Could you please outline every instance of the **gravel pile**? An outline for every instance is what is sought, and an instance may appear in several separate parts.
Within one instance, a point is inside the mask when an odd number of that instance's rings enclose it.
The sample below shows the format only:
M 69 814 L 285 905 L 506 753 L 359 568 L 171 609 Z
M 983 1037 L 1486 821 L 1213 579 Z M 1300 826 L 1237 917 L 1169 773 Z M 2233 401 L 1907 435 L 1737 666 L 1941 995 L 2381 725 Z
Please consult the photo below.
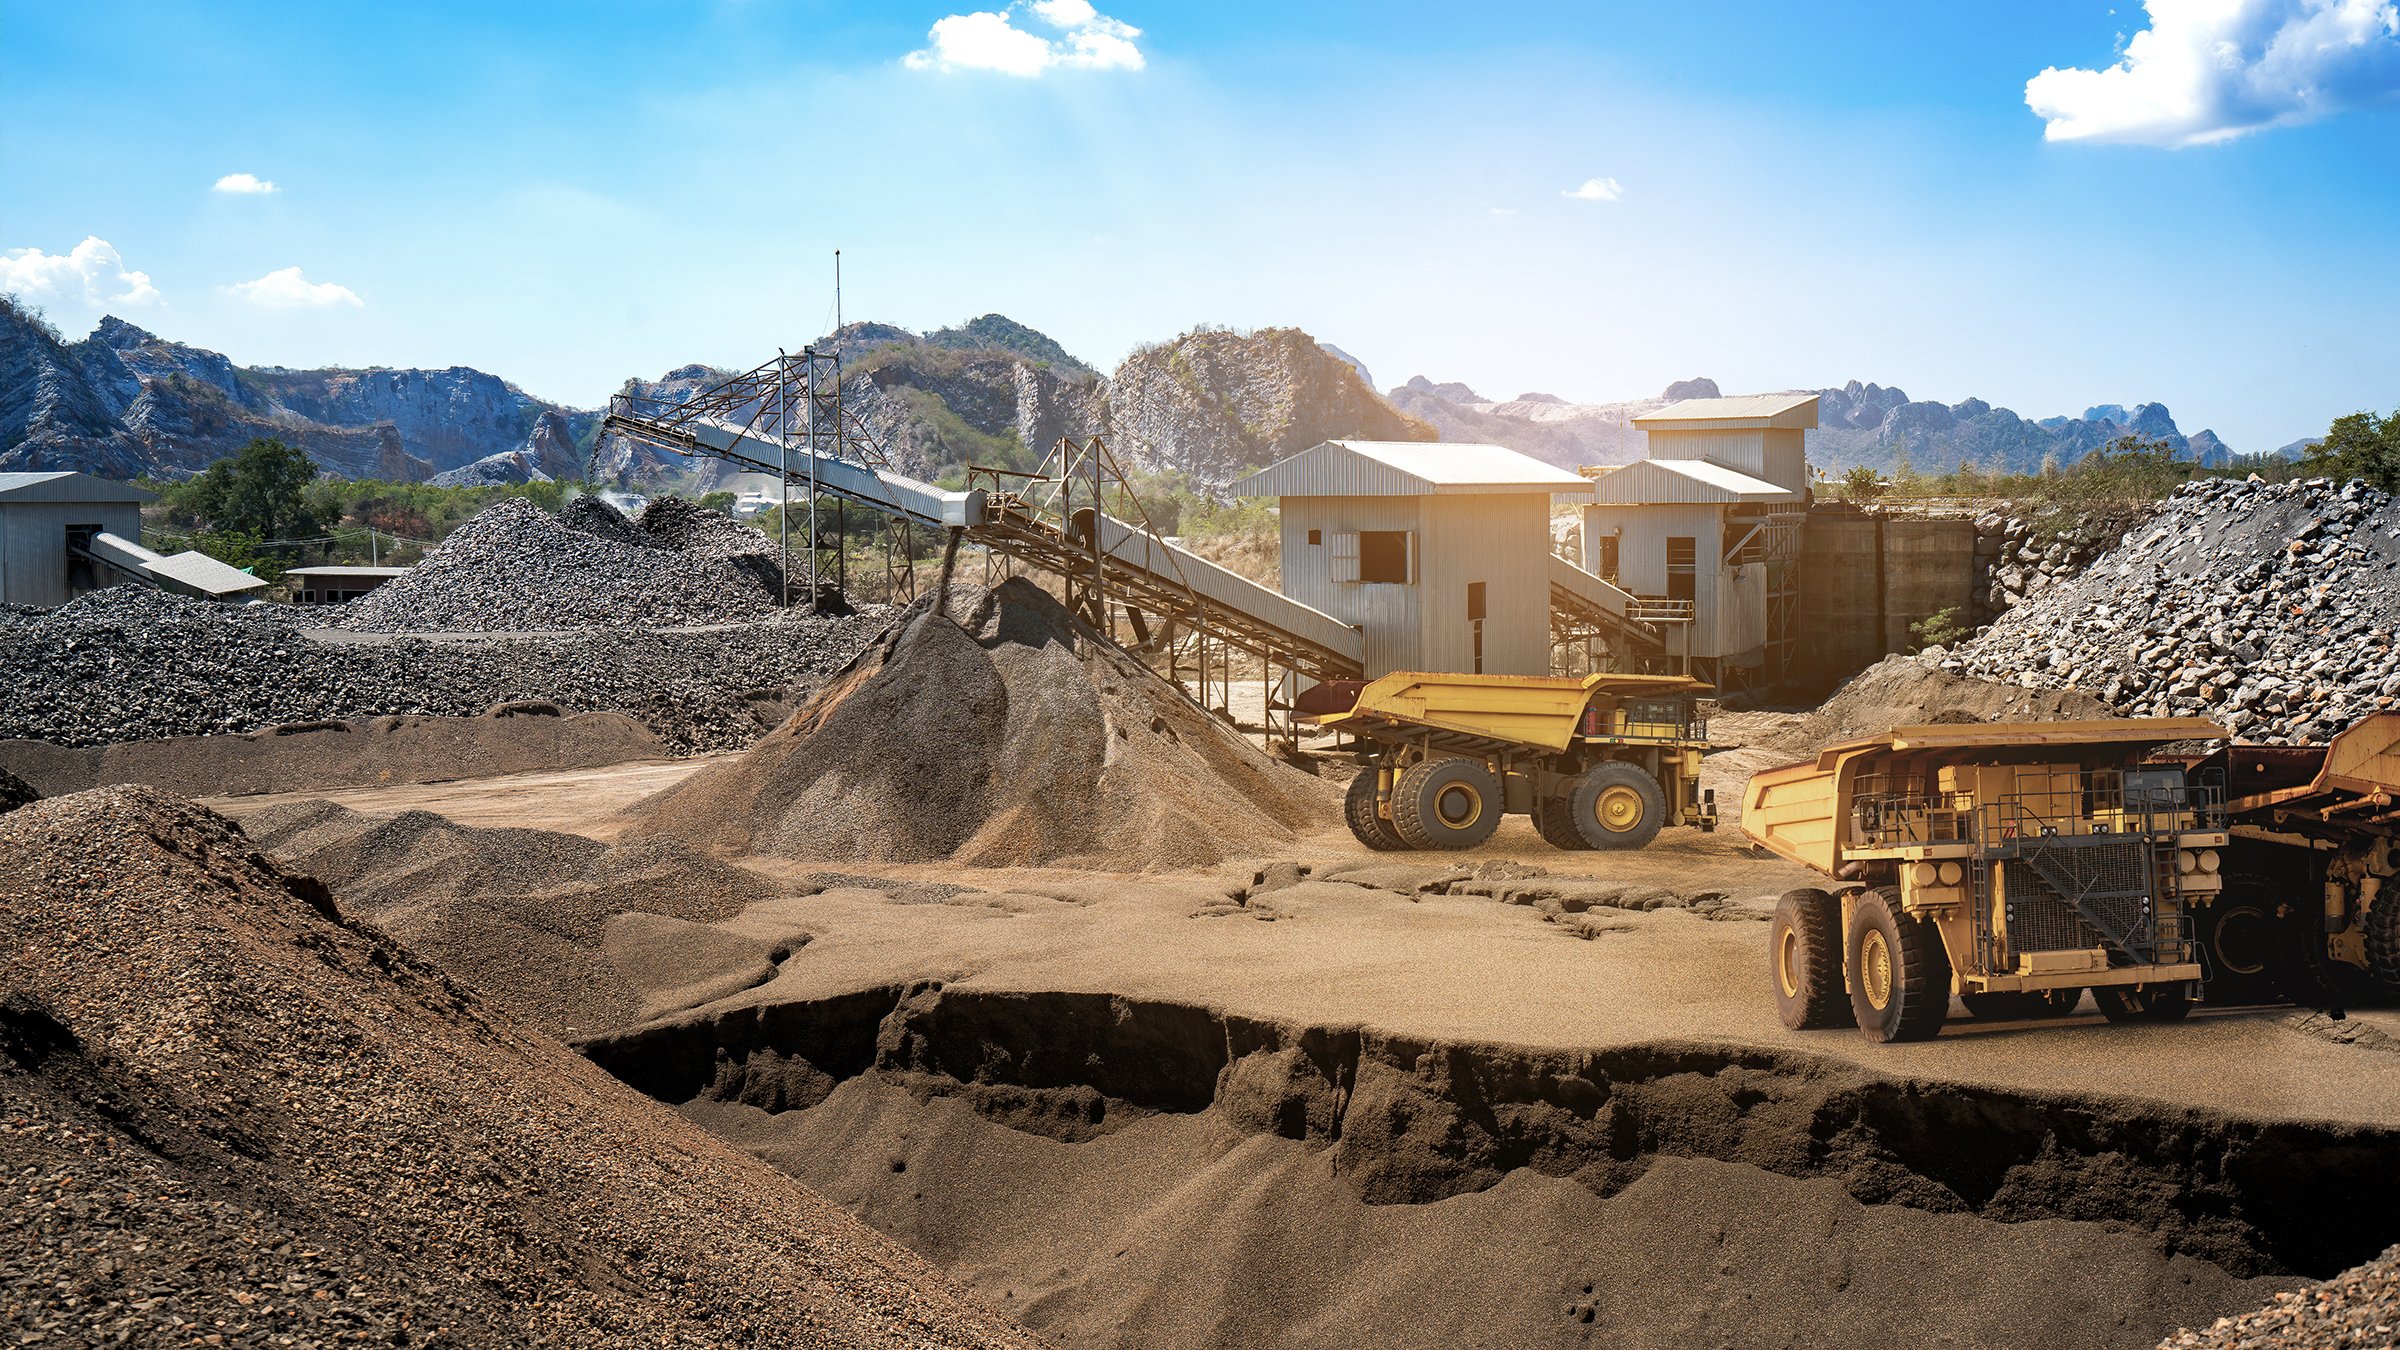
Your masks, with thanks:
M 749 579 L 763 594 L 778 595 L 785 576 L 777 557 L 778 545 L 761 531 L 720 512 L 703 508 L 685 498 L 665 496 L 651 500 L 638 521 L 642 532 L 655 546 L 670 549 L 690 557 L 721 560 Z
M 2139 525 L 2150 515 L 2147 509 L 2113 508 L 2084 513 L 2057 510 L 2023 511 L 2012 503 L 2007 509 L 1988 512 L 1974 520 L 1976 562 L 1987 581 L 1984 593 L 1978 597 L 1980 613 L 1993 617 L 2005 613 L 2062 581 L 2076 577 L 2126 531 Z
M 23 738 L 79 747 L 164 737 L 250 732 L 296 723 L 398 714 L 478 715 L 496 703 L 540 699 L 570 711 L 618 711 L 644 722 L 677 752 L 739 748 L 782 719 L 786 706 L 874 639 L 890 615 L 883 610 L 840 620 L 781 610 L 757 622 L 681 632 L 621 631 L 444 640 L 307 635 L 291 623 L 293 611 L 267 606 L 231 607 L 121 586 L 87 595 L 62 608 L 0 615 L 0 739 Z
M 26 782 L 5 770 L 0 770 L 0 815 L 41 800 L 41 794 Z
M 753 574 L 719 557 L 681 553 L 654 545 L 642 531 L 596 497 L 581 497 L 567 508 L 572 524 L 550 516 L 524 498 L 504 498 L 462 526 L 406 573 L 343 607 L 335 626 L 370 632 L 471 632 L 676 627 L 729 623 L 760 617 L 773 609 L 772 599 Z
M 2400 1246 L 2395 1246 L 2374 1260 L 2297 1291 L 2281 1293 L 2263 1309 L 2218 1320 L 2205 1331 L 2185 1330 L 2161 1343 L 2160 1350 L 2387 1350 L 2400 1345 Z
M 1942 669 L 2034 688 L 2083 690 L 2124 715 L 2215 717 L 2245 739 L 2269 743 L 2319 742 L 2360 718 L 2400 702 L 2400 504 L 2364 484 L 2314 479 L 2282 485 L 2216 479 L 2184 485 L 2151 520 L 2072 581 L 2055 584 L 1952 653 L 1930 648 L 1924 655 Z
M 10 1202 L 0 1206 L 0 1301 L 12 1344 L 811 1347 L 1033 1346 L 1033 1342 L 929 1267 L 804 1187 L 618 1083 L 556 1041 L 521 1030 L 389 937 L 339 915 L 319 884 L 279 874 L 230 822 L 165 793 L 119 787 L 56 799 L 0 817 L 0 1164 Z
M 363 917 L 527 1023 L 562 1039 L 587 1036 L 629 1024 L 644 1012 L 645 983 L 611 955 L 611 934 L 629 914 L 673 922 L 637 933 L 638 967 L 656 966 L 677 935 L 674 927 L 716 923 L 777 894 L 762 878 L 666 839 L 610 847 L 578 835 L 526 829 L 468 827 L 424 811 L 370 817 L 322 800 L 273 807 L 244 821 L 244 831 L 281 866 L 315 877 L 331 888 L 343 913 Z
M 675 835 L 721 850 L 814 859 L 936 860 L 987 866 L 1076 865 L 1135 871 L 1195 867 L 1282 844 L 1331 817 L 1326 786 L 1272 759 L 1072 615 L 1033 583 L 1018 577 L 939 611 L 929 598 L 783 725 L 737 759 L 708 767 L 638 807 L 631 833 Z

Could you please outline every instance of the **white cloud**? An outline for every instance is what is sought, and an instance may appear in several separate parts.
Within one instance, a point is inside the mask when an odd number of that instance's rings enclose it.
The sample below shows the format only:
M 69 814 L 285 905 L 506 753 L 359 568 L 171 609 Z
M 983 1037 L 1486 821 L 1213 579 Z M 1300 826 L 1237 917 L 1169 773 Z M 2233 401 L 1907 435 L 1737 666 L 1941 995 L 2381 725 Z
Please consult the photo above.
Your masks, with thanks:
M 125 268 L 118 252 L 109 242 L 89 235 L 65 255 L 50 255 L 37 248 L 19 248 L 0 253 L 0 290 L 31 298 L 79 302 L 95 306 L 110 305 L 133 306 L 159 303 L 162 297 L 145 273 Z
M 2026 83 L 2025 103 L 2046 122 L 2044 138 L 2184 147 L 2222 142 L 2261 129 L 2311 120 L 2400 90 L 2400 14 L 2391 0 L 2147 0 L 2150 26 L 2132 37 L 2117 63 L 2103 70 L 2047 68 Z
M 237 195 L 268 195 L 279 191 L 278 185 L 269 180 L 263 180 L 247 172 L 223 175 L 213 184 L 212 191 L 222 194 Z
M 1591 201 L 1615 201 L 1621 199 L 1624 190 L 1619 182 L 1612 177 L 1596 177 L 1587 180 L 1576 188 L 1564 191 L 1562 195 L 1571 199 Z
M 1028 79 L 1053 68 L 1141 70 L 1147 64 L 1137 42 L 1142 30 L 1099 13 L 1088 0 L 1032 0 L 997 11 L 979 11 L 942 17 L 929 30 L 930 46 L 905 56 L 903 65 L 915 70 L 987 70 Z M 1018 20 L 1026 14 L 1059 32 L 1054 38 L 1018 26 Z
M 363 307 L 363 302 L 356 293 L 338 283 L 308 283 L 298 265 L 273 271 L 257 279 L 225 287 L 226 292 L 262 308 L 284 310 L 339 307 Z

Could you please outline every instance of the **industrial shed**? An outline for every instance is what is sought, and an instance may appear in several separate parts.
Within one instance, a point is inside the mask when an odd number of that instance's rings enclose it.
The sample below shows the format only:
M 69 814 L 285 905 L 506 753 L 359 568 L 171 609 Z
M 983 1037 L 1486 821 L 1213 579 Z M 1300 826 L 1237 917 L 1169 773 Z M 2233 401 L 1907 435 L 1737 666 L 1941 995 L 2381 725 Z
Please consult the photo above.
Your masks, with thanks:
M 1722 688 L 1737 689 L 1775 681 L 1788 668 L 1796 639 L 1798 538 L 1808 498 L 1804 434 L 1817 424 L 1817 397 L 1808 393 L 1685 400 L 1633 421 L 1647 437 L 1649 457 L 1632 465 L 1593 472 L 1588 503 L 1582 508 L 1581 539 L 1584 568 L 1640 596 L 1691 603 L 1690 671 Z
M 195 550 L 163 556 L 142 546 L 140 508 L 152 495 L 130 485 L 76 472 L 0 473 L 0 602 L 47 607 L 62 605 L 84 592 L 129 582 L 208 599 L 239 599 L 265 587 L 265 582 Z
M 1585 491 L 1584 478 L 1494 445 L 1338 440 L 1300 452 L 1235 483 L 1236 495 L 1280 499 L 1282 588 L 1288 597 L 1362 628 L 1368 678 L 1398 670 L 1541 675 L 1550 672 L 1550 514 L 1553 495 Z

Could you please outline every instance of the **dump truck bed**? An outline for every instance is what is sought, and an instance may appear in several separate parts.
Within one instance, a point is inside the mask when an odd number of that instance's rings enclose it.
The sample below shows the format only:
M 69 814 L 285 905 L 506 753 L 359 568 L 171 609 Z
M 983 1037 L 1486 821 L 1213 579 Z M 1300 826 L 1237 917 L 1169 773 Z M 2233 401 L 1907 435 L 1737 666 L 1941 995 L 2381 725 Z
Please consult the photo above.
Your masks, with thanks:
M 1840 827 L 1848 815 L 1848 796 L 1859 773 L 1878 771 L 1895 760 L 1925 752 L 1946 760 L 1965 761 L 1984 755 L 2077 757 L 2105 749 L 2129 755 L 2175 741 L 2213 739 L 2226 734 L 2216 724 L 2198 718 L 2150 718 L 2028 723 L 1976 723 L 1903 726 L 1884 734 L 1828 745 L 1812 759 L 1758 773 L 1745 786 L 1741 827 L 1747 836 L 1778 855 L 1831 875 L 1842 865 Z
M 1321 725 L 1374 739 L 1426 736 L 1446 748 L 1466 750 L 1530 746 L 1562 751 L 1573 741 L 1582 715 L 1596 694 L 1631 697 L 1702 692 L 1712 687 L 1688 676 L 1603 673 L 1577 677 L 1515 676 L 1396 672 L 1365 684 L 1350 711 L 1323 717 Z

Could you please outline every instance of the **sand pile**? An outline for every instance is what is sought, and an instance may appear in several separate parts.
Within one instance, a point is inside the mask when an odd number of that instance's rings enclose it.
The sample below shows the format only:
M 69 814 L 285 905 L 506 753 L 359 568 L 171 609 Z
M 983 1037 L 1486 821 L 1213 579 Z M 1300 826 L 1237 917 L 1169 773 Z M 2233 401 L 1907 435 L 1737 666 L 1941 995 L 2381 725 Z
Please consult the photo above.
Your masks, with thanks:
M 513 1028 L 403 948 L 334 916 L 321 888 L 276 873 L 229 822 L 164 793 L 118 788 L 53 800 L 0 818 L 0 1155 L 13 1198 L 0 1212 L 6 1319 L 17 1341 L 48 1344 L 285 1344 L 811 1346 L 1029 1345 L 1030 1339 L 970 1302 L 935 1272 L 796 1184 L 650 1104 L 554 1042 Z
M 2400 1343 L 2400 1245 L 2373 1260 L 2298 1291 L 2280 1293 L 2263 1309 L 2218 1320 L 2205 1331 L 2186 1330 L 2162 1343 L 2160 1350 L 2387 1350 Z
M 525 499 L 511 497 L 498 502 L 462 526 L 407 573 L 344 607 L 336 626 L 374 632 L 525 631 L 697 626 L 760 618 L 774 603 L 753 575 L 718 557 L 689 555 L 658 546 L 628 521 L 625 540 L 585 519 L 575 526 L 553 518 Z M 586 497 L 573 504 L 571 511 L 598 500 Z
M 1941 660 L 1944 669 L 2038 688 L 2081 690 L 2126 715 L 2215 717 L 2246 739 L 2274 743 L 2321 741 L 2360 718 L 2400 702 L 2400 503 L 2363 483 L 2315 479 L 2283 485 L 2210 479 L 2181 486 L 2161 511 L 2073 581 L 2047 589 Z
M 1073 616 L 1041 589 L 1019 577 L 940 612 L 923 602 L 782 726 L 737 759 L 707 768 L 638 808 L 631 834 L 676 835 L 721 851 L 831 860 L 862 858 L 902 861 L 948 859 L 981 866 L 1077 865 L 1130 870 L 1188 869 L 1281 843 L 1331 818 L 1322 784 L 1273 760 Z
M 382 818 L 317 800 L 272 808 L 248 819 L 243 828 L 278 864 L 326 883 L 344 914 L 369 920 L 442 969 L 547 1033 L 571 1038 L 608 1030 L 662 1010 L 663 1005 L 747 986 L 772 972 L 772 944 L 740 939 L 706 928 L 776 893 L 763 879 L 668 839 L 611 847 L 577 835 L 536 830 L 473 828 L 419 810 Z

